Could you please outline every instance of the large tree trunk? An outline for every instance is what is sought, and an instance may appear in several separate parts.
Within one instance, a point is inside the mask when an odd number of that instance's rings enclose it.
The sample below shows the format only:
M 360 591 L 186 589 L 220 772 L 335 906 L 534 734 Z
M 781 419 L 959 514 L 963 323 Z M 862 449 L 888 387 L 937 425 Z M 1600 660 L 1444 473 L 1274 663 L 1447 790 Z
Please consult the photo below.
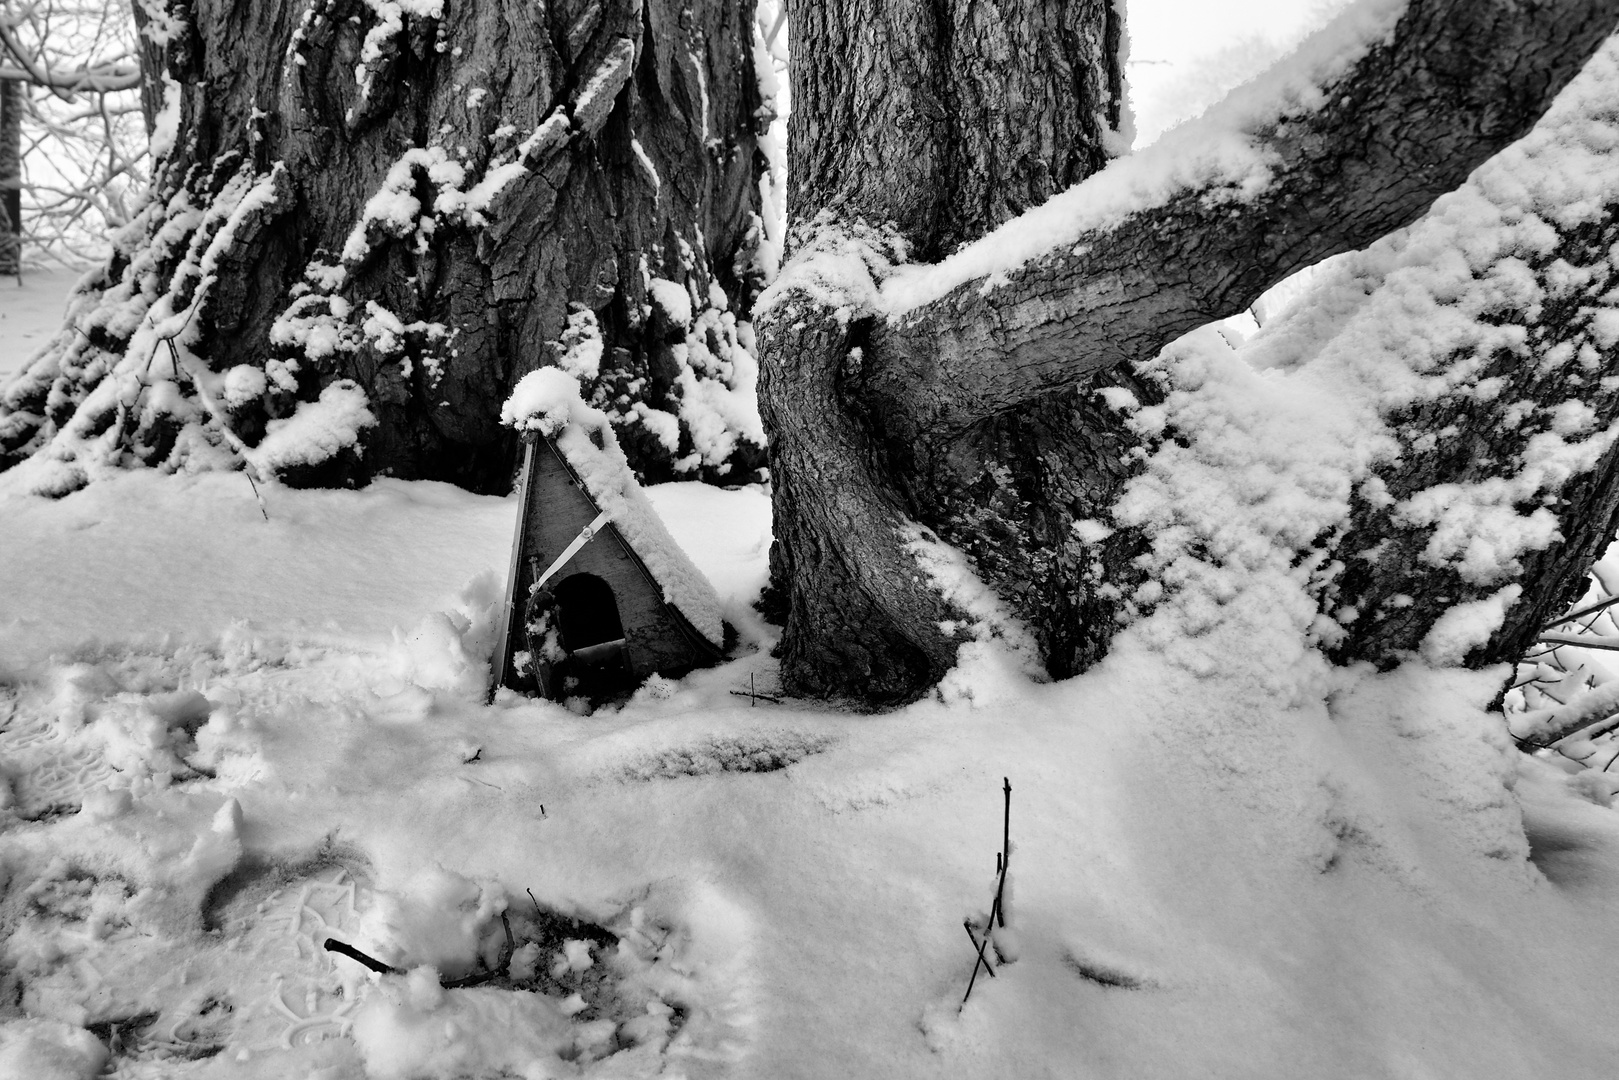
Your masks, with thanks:
M 499 422 L 500 404 L 522 373 L 557 362 L 584 374 L 587 392 L 614 415 L 632 459 L 645 475 L 748 480 L 763 463 L 762 435 L 752 411 L 751 304 L 764 279 L 756 258 L 761 157 L 757 137 L 771 117 L 754 77 L 752 4 L 741 0 L 569 0 L 541 5 L 490 0 L 196 0 L 142 6 L 148 58 L 167 52 L 153 139 L 166 153 L 156 198 L 118 250 L 75 325 L 0 403 L 0 467 L 43 450 L 39 487 L 69 491 L 99 466 L 133 458 L 168 467 L 233 453 L 294 483 L 356 483 L 375 475 L 444 479 L 484 492 L 508 489 L 516 444 Z
M 775 577 L 786 586 L 790 611 L 783 667 L 794 690 L 889 703 L 907 700 L 940 678 L 972 627 L 934 587 L 916 588 L 907 543 L 917 525 L 964 550 L 1034 634 L 1052 674 L 1070 675 L 1101 654 L 1116 595 L 1097 593 L 1104 576 L 1127 575 L 1133 537 L 1110 542 L 1102 558 L 1073 537 L 1074 522 L 1104 514 L 1132 469 L 1125 456 L 1134 440 L 1112 412 L 1083 390 L 1053 395 L 1019 412 L 982 415 L 946 442 L 930 442 L 892 416 L 873 415 L 862 366 L 839 363 L 851 348 L 870 350 L 871 319 L 844 328 L 820 318 L 805 322 L 805 304 L 791 301 L 776 316 L 762 404 L 770 430 L 777 531 Z M 800 227 L 826 212 L 846 221 L 892 223 L 890 256 L 934 260 L 1092 174 L 1128 144 L 1118 12 L 1110 0 L 923 4 L 855 2 L 795 9 L 790 207 Z M 940 622 L 956 622 L 960 630 L 940 633 Z
M 1119 130 L 1124 113 L 1120 18 L 1113 0 L 990 0 L 986 2 L 921 3 L 916 0 L 837 0 L 793 6 L 792 133 L 789 145 L 793 218 L 807 223 L 823 210 L 874 223 L 891 221 L 914 259 L 931 261 L 1092 174 L 1129 143 Z
M 762 397 L 777 495 L 774 574 L 790 605 L 781 654 L 788 689 L 893 704 L 922 694 L 951 664 L 961 643 L 985 632 L 985 608 L 938 568 L 927 542 L 935 532 L 968 553 L 1003 605 L 1033 630 L 1045 668 L 1058 677 L 1081 669 L 1103 654 L 1143 571 L 1141 533 L 1112 527 L 1112 506 L 1146 449 L 1111 404 L 1156 394 L 1128 368 L 1195 326 L 1241 311 L 1286 274 L 1409 223 L 1481 161 L 1524 133 L 1619 20 L 1619 4 L 1594 0 L 1548 8 L 1449 0 L 1413 0 L 1389 38 L 1370 45 L 1314 99 L 1247 129 L 1269 162 L 1267 180 L 1254 192 L 1184 185 L 1081 231 L 1045 255 L 904 300 L 882 290 L 897 261 L 937 258 L 1102 165 L 1119 125 L 1117 27 L 1111 3 L 839 0 L 794 8 L 792 256 L 761 317 Z M 1475 595 L 1370 562 L 1321 602 L 1345 611 L 1344 596 L 1401 597 L 1408 633 L 1393 648 L 1357 627 L 1340 642 L 1338 656 L 1386 659 L 1413 646 L 1452 604 Z M 1609 497 L 1600 494 L 1593 519 L 1565 528 L 1566 543 L 1540 561 L 1536 612 L 1556 602 L 1583 554 L 1611 533 Z M 1457 461 L 1434 456 L 1406 470 L 1419 485 L 1462 476 Z M 1523 638 L 1503 633 L 1468 658 L 1482 663 Z M 1394 527 L 1361 514 L 1348 531 Z

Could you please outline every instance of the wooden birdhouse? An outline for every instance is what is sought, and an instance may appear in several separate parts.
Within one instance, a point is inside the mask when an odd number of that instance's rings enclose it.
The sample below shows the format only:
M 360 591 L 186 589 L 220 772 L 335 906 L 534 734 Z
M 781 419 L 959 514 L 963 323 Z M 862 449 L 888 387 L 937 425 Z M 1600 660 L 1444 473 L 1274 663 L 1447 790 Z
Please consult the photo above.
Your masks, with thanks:
M 719 601 L 710 583 L 674 541 L 634 477 L 603 413 L 583 403 L 575 378 L 556 368 L 545 368 L 524 378 L 503 411 L 503 419 L 525 433 L 518 513 L 501 630 L 496 646 L 494 684 L 559 700 L 577 696 L 599 702 L 626 694 L 654 673 L 674 678 L 722 658 L 724 633 Z

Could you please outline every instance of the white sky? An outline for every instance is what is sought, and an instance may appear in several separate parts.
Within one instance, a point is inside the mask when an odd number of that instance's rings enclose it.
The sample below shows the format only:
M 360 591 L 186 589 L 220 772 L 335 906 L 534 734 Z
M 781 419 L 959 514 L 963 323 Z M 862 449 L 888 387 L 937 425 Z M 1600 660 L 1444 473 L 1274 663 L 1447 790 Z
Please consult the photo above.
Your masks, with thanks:
M 1127 73 L 1144 143 L 1163 128 L 1211 103 L 1219 81 L 1232 86 L 1257 72 L 1250 68 L 1266 64 L 1267 53 L 1287 48 L 1330 16 L 1344 0 L 1128 0 L 1127 25 L 1131 39 L 1131 63 Z M 1256 44 L 1256 37 L 1271 45 L 1270 50 L 1241 47 Z
M 1182 62 L 1218 49 L 1255 33 L 1279 40 L 1292 40 L 1304 29 L 1322 20 L 1321 6 L 1309 0 L 1128 0 L 1127 22 L 1132 37 L 1132 59 Z

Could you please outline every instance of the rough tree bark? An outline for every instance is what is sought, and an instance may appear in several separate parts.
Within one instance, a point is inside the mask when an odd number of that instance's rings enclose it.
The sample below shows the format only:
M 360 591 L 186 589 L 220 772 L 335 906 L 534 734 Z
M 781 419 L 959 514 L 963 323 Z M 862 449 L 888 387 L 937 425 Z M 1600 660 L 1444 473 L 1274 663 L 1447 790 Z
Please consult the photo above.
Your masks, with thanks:
M 614 414 L 632 458 L 645 474 L 748 480 L 763 463 L 762 434 L 748 420 L 752 345 L 747 313 L 763 279 L 756 259 L 761 158 L 757 136 L 771 120 L 754 76 L 752 4 L 742 0 L 563 0 L 542 5 L 489 0 L 176 0 L 141 6 L 148 59 L 166 55 L 167 69 L 151 89 L 156 144 L 166 152 L 156 198 L 75 314 L 76 327 L 0 402 L 0 468 L 39 452 L 57 463 L 40 485 L 64 492 L 119 456 L 174 468 L 215 446 L 249 457 L 300 412 L 323 447 L 259 453 L 259 465 L 293 483 L 356 483 L 375 475 L 444 479 L 486 492 L 509 487 L 515 442 L 499 423 L 500 404 L 518 377 L 540 364 L 565 362 L 585 376 L 587 393 Z
M 782 328 L 761 402 L 772 429 L 777 535 L 775 579 L 788 585 L 790 617 L 783 670 L 798 692 L 845 694 L 876 702 L 904 701 L 937 679 L 953 660 L 954 640 L 925 629 L 955 617 L 932 589 L 914 589 L 907 556 L 866 550 L 893 546 L 893 530 L 917 521 L 966 551 L 1036 634 L 1051 672 L 1071 675 L 1102 650 L 1108 616 L 1096 606 L 1100 566 L 1072 537 L 1071 523 L 1110 503 L 1127 474 L 1128 434 L 1109 411 L 1081 390 L 1047 397 L 1020 411 L 982 412 L 934 453 L 881 434 L 877 399 L 848 393 L 865 372 L 826 362 L 883 329 L 869 318 L 844 328 L 816 319 Z M 803 224 L 826 212 L 844 221 L 893 222 L 897 256 L 934 260 L 1090 175 L 1125 146 L 1119 16 L 1109 0 L 1004 2 L 939 5 L 892 3 L 809 5 L 794 11 L 794 109 L 790 147 L 793 216 Z M 849 572 L 866 580 L 849 588 Z
M 1401 408 L 1390 418 L 1400 446 L 1356 495 L 1346 531 L 1333 543 L 1343 568 L 1322 592 L 1322 610 L 1343 625 L 1341 638 L 1329 643 L 1328 654 L 1341 661 L 1368 660 L 1386 669 L 1419 649 L 1439 616 L 1456 605 L 1489 601 L 1505 588 L 1511 597 L 1500 629 L 1466 657 L 1473 666 L 1519 659 L 1532 649 L 1547 623 L 1574 603 L 1586 589 L 1586 574 L 1619 532 L 1619 442 L 1604 442 L 1603 433 L 1619 420 L 1619 388 L 1609 374 L 1619 368 L 1619 343 L 1606 322 L 1619 285 L 1619 270 L 1609 257 L 1619 239 L 1619 201 L 1612 201 L 1593 217 L 1569 227 L 1554 226 L 1555 243 L 1512 254 L 1542 286 L 1498 304 L 1489 319 L 1510 340 L 1483 353 L 1464 347 L 1441 359 L 1438 369 L 1466 372 L 1452 391 Z M 1517 525 L 1555 530 L 1556 540 L 1516 555 L 1523 568 L 1514 574 L 1501 574 L 1497 560 L 1486 558 L 1483 572 L 1470 566 L 1469 546 L 1495 543 L 1492 513 L 1511 512 Z M 1497 489 L 1465 535 L 1436 535 L 1438 522 L 1423 520 L 1423 506 L 1443 501 L 1447 491 L 1470 485 Z M 1535 444 L 1557 433 L 1592 450 L 1588 468 L 1539 470 Z M 1573 406 L 1581 416 L 1573 431 L 1557 418 L 1559 409 Z
M 927 571 L 929 530 L 967 551 L 1003 601 L 1033 628 L 1049 672 L 1066 676 L 1102 655 L 1135 578 L 1141 537 L 1121 529 L 1098 545 L 1079 545 L 1073 527 L 1108 514 L 1139 453 L 1139 439 L 1093 393 L 1111 383 L 1150 396 L 1128 370 L 1189 329 L 1242 310 L 1289 272 L 1407 225 L 1483 160 L 1525 132 L 1619 20 L 1619 3 L 1588 0 L 1556 6 L 1412 0 L 1392 34 L 1339 75 L 1318 99 L 1250 129 L 1271 162 L 1271 180 L 1256 195 L 1198 186 L 1084 232 L 1054 252 L 985 281 L 981 273 L 925 303 L 884 307 L 879 292 L 892 263 L 910 255 L 932 260 L 1102 164 L 1116 119 L 1117 29 L 1109 3 L 839 0 L 794 8 L 791 229 L 798 248 L 762 317 L 762 395 L 776 488 L 774 577 L 788 604 L 782 675 L 789 690 L 887 704 L 916 698 L 952 664 L 967 620 Z M 1456 602 L 1480 596 L 1480 587 L 1415 568 L 1412 559 L 1362 562 L 1322 602 L 1339 610 L 1401 597 L 1400 635 L 1351 626 L 1336 655 L 1392 662 Z M 1522 606 L 1471 663 L 1511 656 L 1529 627 L 1577 581 L 1583 557 L 1613 534 L 1607 464 L 1589 479 L 1591 517 L 1560 514 L 1566 538 L 1536 562 L 1536 602 Z M 1430 453 L 1416 433 L 1433 418 L 1413 417 L 1413 451 L 1399 465 L 1406 482 L 1419 488 L 1489 468 L 1489 458 Z M 1425 530 L 1360 506 L 1348 531 L 1357 540 L 1401 534 L 1412 553 L 1425 547 Z M 989 175 L 1013 192 L 1005 201 L 966 177 Z M 981 65 L 992 55 L 1021 60 L 992 70 Z

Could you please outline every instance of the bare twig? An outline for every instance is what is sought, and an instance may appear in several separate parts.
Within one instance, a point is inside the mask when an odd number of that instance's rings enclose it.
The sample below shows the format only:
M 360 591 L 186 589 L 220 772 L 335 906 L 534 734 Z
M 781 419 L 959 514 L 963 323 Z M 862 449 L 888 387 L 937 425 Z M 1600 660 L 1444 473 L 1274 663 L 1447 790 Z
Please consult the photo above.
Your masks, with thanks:
M 999 925 L 1005 927 L 1005 919 L 1003 899 L 1007 872 L 1009 867 L 1010 843 L 1010 809 L 1011 789 L 1009 778 L 1003 777 L 1004 791 L 1003 835 L 1003 848 L 999 863 L 999 881 L 994 905 L 999 915 L 1000 920 Z
M 730 693 L 735 696 L 766 700 L 776 704 L 782 704 L 785 699 L 762 692 L 731 690 Z
M 503 910 L 500 914 L 505 936 L 501 951 L 493 968 L 489 968 L 458 978 L 441 983 L 445 989 L 454 989 L 479 985 L 492 981 L 507 970 L 515 950 L 514 938 L 507 915 Z
M 1598 613 L 1619 603 L 1619 596 L 1610 596 L 1602 600 L 1552 620 L 1542 627 L 1542 631 L 1548 631 L 1555 627 Z
M 1592 635 L 1577 635 L 1554 633 L 1542 633 L 1539 639 L 1540 643 L 1608 651 L 1619 651 L 1619 637 L 1612 637 Z
M 974 931 L 970 920 L 964 918 L 963 925 L 975 947 L 979 960 L 992 977 L 998 977 L 993 967 L 985 955 L 985 950 L 990 942 L 987 934 L 981 941 Z M 970 995 L 971 983 L 968 991 Z
M 782 3 L 773 24 L 765 35 L 765 43 L 767 50 L 774 45 L 776 38 L 786 24 L 788 16 L 788 11 L 785 3 Z
M 23 85 L 21 174 L 23 239 L 27 249 L 68 266 L 104 259 L 108 235 L 130 222 L 129 206 L 146 191 L 147 135 L 139 102 L 138 38 L 128 0 L 75 4 L 61 0 L 39 3 L 0 1 L 0 81 Z
M 735 696 L 746 697 L 750 698 L 750 708 L 755 704 L 757 699 L 763 699 L 779 705 L 785 700 L 779 696 L 757 691 L 755 685 L 755 675 L 750 673 L 749 680 L 749 687 L 748 691 L 731 690 L 730 693 Z
M 351 945 L 333 938 L 327 938 L 323 944 L 324 948 L 328 951 L 347 956 L 359 962 L 370 970 L 385 974 L 404 974 L 401 970 L 374 958 Z
M 985 948 L 990 942 L 995 926 L 1005 927 L 1004 902 L 1004 892 L 1009 863 L 1010 843 L 1009 834 L 1011 786 L 1008 778 L 1003 777 L 1005 804 L 1003 819 L 1003 848 L 997 859 L 998 880 L 996 894 L 984 928 L 984 939 L 977 949 L 977 959 L 965 993 L 958 1010 L 965 1006 L 976 983 L 976 978 L 981 967 L 988 970 L 993 977 L 996 973 L 985 954 Z M 968 922 L 969 937 L 974 937 Z

